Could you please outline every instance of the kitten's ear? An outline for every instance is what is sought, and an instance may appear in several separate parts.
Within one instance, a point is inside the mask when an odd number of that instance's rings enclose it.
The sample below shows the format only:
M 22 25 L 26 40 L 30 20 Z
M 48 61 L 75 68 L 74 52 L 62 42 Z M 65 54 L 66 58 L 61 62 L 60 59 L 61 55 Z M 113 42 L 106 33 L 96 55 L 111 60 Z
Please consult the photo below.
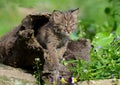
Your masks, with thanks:
M 72 10 L 71 11 L 71 12 L 74 18 L 77 18 L 79 13 L 79 8 L 76 9 Z
M 58 11 L 59 10 L 54 10 L 52 14 L 53 19 L 55 23 L 60 23 L 62 20 L 62 12 Z

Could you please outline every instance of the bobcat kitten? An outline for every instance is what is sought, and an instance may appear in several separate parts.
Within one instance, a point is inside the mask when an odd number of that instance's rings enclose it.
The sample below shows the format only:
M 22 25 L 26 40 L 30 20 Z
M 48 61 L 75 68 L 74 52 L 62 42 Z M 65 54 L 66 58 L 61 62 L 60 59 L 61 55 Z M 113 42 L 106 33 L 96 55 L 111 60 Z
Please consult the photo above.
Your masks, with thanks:
M 62 56 L 63 56 L 64 52 L 66 51 L 66 47 L 65 44 L 66 46 L 68 39 L 69 41 L 69 37 L 70 33 L 72 33 L 75 29 L 76 31 L 77 25 L 77 21 L 78 13 L 79 9 L 75 9 L 75 10 L 64 11 L 60 11 L 54 10 L 50 17 L 50 18 L 49 22 L 38 30 L 38 35 L 36 36 L 38 41 L 43 47 L 46 52 L 45 55 L 45 59 L 46 57 L 45 62 L 46 60 L 49 61 L 47 65 L 47 67 L 50 66 L 50 69 L 53 69 L 53 67 L 58 67 L 59 61 L 59 59 L 58 58 Z
M 59 79 L 60 74 L 63 69 L 65 69 L 65 67 L 60 65 L 59 60 L 61 58 L 62 58 L 64 53 L 65 53 L 67 46 L 66 46 L 69 39 L 69 35 L 75 30 L 77 29 L 77 20 L 79 9 L 74 9 L 76 10 L 62 11 L 56 11 L 58 10 L 53 11 L 53 13 L 51 14 L 49 22 L 38 30 L 38 35 L 36 37 L 39 43 L 40 43 L 44 50 L 44 57 L 45 61 L 43 69 L 44 74 L 42 75 L 46 75 L 45 74 L 47 75 L 42 77 L 42 78 L 46 77 L 48 80 L 49 81 L 53 80 L 56 81 Z M 49 76 L 50 79 L 48 79 Z M 48 77 L 47 76 L 48 73 Z

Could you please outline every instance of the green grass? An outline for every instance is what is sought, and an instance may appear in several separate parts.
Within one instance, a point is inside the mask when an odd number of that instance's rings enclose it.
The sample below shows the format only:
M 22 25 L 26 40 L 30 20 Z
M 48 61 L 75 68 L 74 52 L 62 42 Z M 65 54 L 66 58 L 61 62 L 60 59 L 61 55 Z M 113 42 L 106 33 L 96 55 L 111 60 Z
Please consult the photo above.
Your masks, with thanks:
M 113 36 L 115 35 L 107 35 L 109 36 L 104 36 L 104 39 L 100 38 L 100 40 L 93 40 L 94 44 L 93 44 L 94 46 L 95 47 L 91 49 L 91 61 L 93 61 L 88 64 L 88 62 L 82 60 L 78 60 L 76 63 L 76 67 L 75 68 L 77 69 L 74 69 L 74 66 L 72 70 L 74 71 L 74 76 L 79 76 L 78 78 L 80 81 L 89 80 L 107 79 L 119 79 L 120 77 L 120 67 L 119 69 L 120 65 L 120 38 L 118 37 Z M 99 34 L 102 36 L 105 34 L 103 33 Z M 99 46 L 98 44 L 99 42 Z M 113 37 L 115 38 L 112 38 Z M 96 42 L 98 43 L 95 43 Z
M 17 10 L 17 6 L 14 4 L 7 4 L 9 5 L 4 5 L 4 6 L 0 8 L 0 36 L 1 36 L 7 32 L 12 29 L 16 26 L 19 25 L 21 20 L 22 20 L 22 16 L 20 16 Z

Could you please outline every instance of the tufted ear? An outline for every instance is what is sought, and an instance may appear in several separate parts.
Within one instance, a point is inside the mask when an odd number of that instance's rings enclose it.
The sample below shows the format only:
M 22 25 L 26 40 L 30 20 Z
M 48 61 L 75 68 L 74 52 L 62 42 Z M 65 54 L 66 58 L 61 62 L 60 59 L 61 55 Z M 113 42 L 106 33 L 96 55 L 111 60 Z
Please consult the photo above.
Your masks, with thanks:
M 74 18 L 77 18 L 79 13 L 79 8 L 73 10 L 71 10 L 71 14 L 72 14 Z
M 62 20 L 62 12 L 58 11 L 59 10 L 54 10 L 52 14 L 53 19 L 55 23 L 60 23 Z

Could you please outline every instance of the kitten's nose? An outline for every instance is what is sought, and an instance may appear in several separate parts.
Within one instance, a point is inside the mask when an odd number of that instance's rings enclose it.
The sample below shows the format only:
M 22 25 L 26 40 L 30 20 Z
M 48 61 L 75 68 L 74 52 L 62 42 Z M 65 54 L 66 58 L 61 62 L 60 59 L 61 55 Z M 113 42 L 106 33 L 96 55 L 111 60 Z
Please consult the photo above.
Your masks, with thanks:
M 71 29 L 69 28 L 67 28 L 67 32 L 70 33 Z

